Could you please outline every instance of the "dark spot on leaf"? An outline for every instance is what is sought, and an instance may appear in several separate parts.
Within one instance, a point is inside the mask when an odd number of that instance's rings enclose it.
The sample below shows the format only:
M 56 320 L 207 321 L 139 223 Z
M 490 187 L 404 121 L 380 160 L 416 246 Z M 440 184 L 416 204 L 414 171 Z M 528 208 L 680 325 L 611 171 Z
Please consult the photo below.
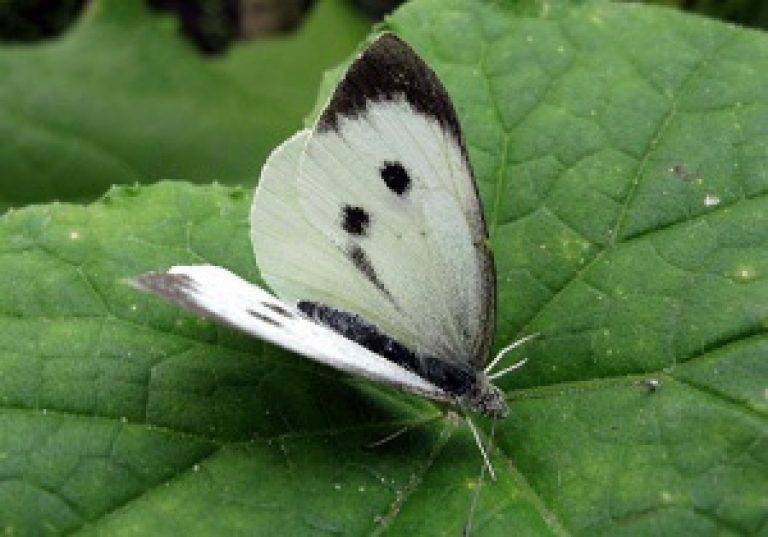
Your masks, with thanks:
M 679 163 L 672 166 L 670 170 L 677 178 L 685 182 L 689 182 L 693 180 L 698 178 L 698 173 L 694 171 L 689 170 L 683 163 Z
M 347 232 L 353 235 L 361 236 L 366 234 L 370 223 L 370 216 L 362 207 L 356 206 L 346 205 L 342 207 L 342 228 Z
M 383 166 L 380 169 L 380 173 L 383 180 L 390 190 L 400 196 L 404 195 L 408 190 L 410 188 L 411 180 L 403 165 L 398 162 L 385 162 Z

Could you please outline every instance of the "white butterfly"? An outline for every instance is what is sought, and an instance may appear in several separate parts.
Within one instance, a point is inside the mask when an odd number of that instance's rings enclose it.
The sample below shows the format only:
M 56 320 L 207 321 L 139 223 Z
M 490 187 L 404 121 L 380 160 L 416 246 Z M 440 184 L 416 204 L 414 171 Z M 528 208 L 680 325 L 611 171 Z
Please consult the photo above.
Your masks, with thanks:
M 438 401 L 494 418 L 503 418 L 509 413 L 502 393 L 490 381 L 522 364 L 516 364 L 495 374 L 489 373 L 507 351 L 528 338 L 508 346 L 483 370 L 491 344 L 495 319 L 495 272 L 481 206 L 458 120 L 449 96 L 432 70 L 401 40 L 389 33 L 382 34 L 353 62 L 313 128 L 299 132 L 274 151 L 263 168 L 251 210 L 251 239 L 261 275 L 276 296 L 217 266 L 175 266 L 165 273 L 146 273 L 133 280 L 136 287 L 161 296 L 188 309 L 335 368 Z M 467 419 L 492 476 L 493 472 L 475 426 Z

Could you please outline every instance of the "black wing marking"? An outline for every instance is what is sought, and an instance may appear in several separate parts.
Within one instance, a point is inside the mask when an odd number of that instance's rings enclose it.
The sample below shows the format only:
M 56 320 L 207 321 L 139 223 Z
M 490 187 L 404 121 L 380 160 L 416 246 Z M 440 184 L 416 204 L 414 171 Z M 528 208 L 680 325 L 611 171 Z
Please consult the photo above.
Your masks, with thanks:
M 434 72 L 426 64 L 406 43 L 391 33 L 384 33 L 377 39 L 353 62 L 343 79 L 337 87 L 329 103 L 319 119 L 316 128 L 321 132 L 337 128 L 339 116 L 356 117 L 365 111 L 367 101 L 391 100 L 397 96 L 403 95 L 414 109 L 437 120 L 444 128 L 451 132 L 464 150 L 458 118 L 450 98 Z
M 374 353 L 418 375 L 454 396 L 464 395 L 476 384 L 477 372 L 467 364 L 442 360 L 432 356 L 417 354 L 358 315 L 342 311 L 326 305 L 310 301 L 299 301 L 296 307 L 310 319 L 330 328 L 342 336 L 360 345 Z

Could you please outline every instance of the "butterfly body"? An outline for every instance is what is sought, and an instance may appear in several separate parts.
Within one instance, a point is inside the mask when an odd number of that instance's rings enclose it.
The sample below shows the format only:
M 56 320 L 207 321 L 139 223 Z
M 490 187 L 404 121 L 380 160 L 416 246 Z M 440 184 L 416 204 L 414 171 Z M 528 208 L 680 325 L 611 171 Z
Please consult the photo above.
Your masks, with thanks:
M 336 369 L 452 406 L 466 414 L 472 412 L 496 419 L 509 415 L 503 393 L 491 381 L 502 373 L 489 374 L 499 358 L 487 364 L 495 326 L 496 277 L 481 203 L 455 109 L 437 76 L 408 45 L 390 33 L 381 34 L 352 63 L 313 127 L 301 131 L 275 149 L 263 168 L 251 209 L 251 239 L 261 276 L 272 292 L 250 283 L 223 268 L 211 266 L 176 266 L 165 272 L 151 272 L 134 278 L 134 285 L 198 313 Z M 478 432 L 470 420 L 469 424 L 485 457 Z
M 451 403 L 455 406 L 493 418 L 503 418 L 507 416 L 508 410 L 501 391 L 490 382 L 486 374 L 467 365 L 471 360 L 444 359 L 426 354 L 417 354 L 360 317 L 316 302 L 300 301 L 297 307 L 307 318 L 326 326 L 348 339 L 424 378 L 428 378 L 448 395 Z

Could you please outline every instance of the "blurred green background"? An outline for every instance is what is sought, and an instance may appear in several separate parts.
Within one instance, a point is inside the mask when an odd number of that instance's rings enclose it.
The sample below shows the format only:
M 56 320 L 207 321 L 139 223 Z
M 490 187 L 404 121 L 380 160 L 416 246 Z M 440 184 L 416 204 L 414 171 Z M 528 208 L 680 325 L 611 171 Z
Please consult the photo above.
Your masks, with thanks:
M 249 30 L 254 30 L 253 23 L 260 23 L 256 33 L 268 33 L 272 31 L 289 31 L 299 25 L 310 9 L 319 2 L 315 0 L 143 0 L 151 9 L 175 12 L 179 18 L 183 32 L 197 43 L 202 50 L 213 53 L 220 52 L 232 41 L 242 37 L 249 37 Z M 0 0 L 0 39 L 11 41 L 31 41 L 56 35 L 61 32 L 78 17 L 88 0 Z M 379 19 L 399 5 L 404 0 L 346 0 L 351 8 L 368 18 Z
M 285 24 L 278 29 L 289 30 L 297 25 L 317 0 L 193 0 L 189 1 L 173 0 L 146 0 L 147 5 L 155 9 L 174 11 L 178 14 L 184 33 L 196 41 L 200 48 L 208 52 L 220 52 L 242 34 L 243 5 L 251 4 L 263 14 L 269 12 L 283 12 Z M 87 0 L 0 0 L 0 39 L 8 41 L 30 41 L 52 36 L 61 32 L 78 17 Z M 763 0 L 646 0 L 646 3 L 670 6 L 737 23 L 760 28 L 768 28 L 768 3 Z M 404 0 L 348 0 L 351 5 L 365 16 L 375 19 L 380 18 L 401 4 Z
M 206 183 L 214 181 L 252 186 L 270 149 L 299 128 L 312 106 L 324 72 L 349 56 L 377 20 L 403 2 L 389 0 L 0 0 L 0 209 L 54 200 L 83 202 L 97 198 L 114 183 L 153 182 L 166 178 Z M 655 0 L 651 1 L 758 28 L 768 28 L 768 3 L 764 0 Z

